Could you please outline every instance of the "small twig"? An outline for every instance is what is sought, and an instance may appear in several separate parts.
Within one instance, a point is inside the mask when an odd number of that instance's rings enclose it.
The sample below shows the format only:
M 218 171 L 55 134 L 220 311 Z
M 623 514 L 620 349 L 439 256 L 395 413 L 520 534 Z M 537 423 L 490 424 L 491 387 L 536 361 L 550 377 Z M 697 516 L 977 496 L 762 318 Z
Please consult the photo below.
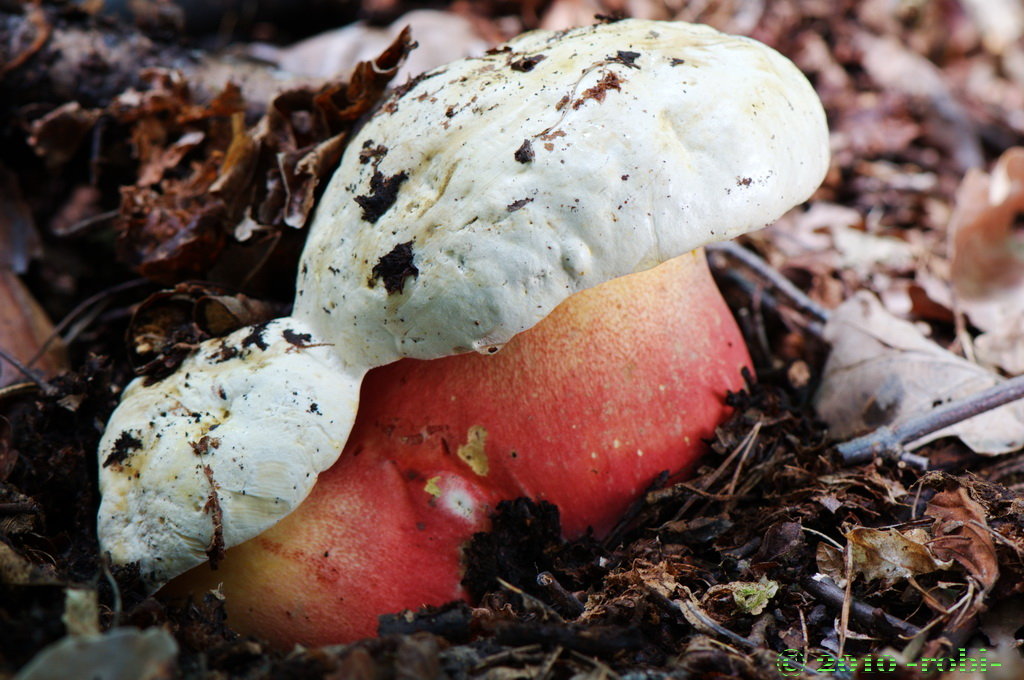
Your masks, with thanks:
M 51 384 L 34 374 L 31 369 L 5 350 L 0 347 L 0 359 L 8 362 L 37 386 L 42 391 L 44 395 L 50 395 L 54 393 L 54 389 Z
M 810 298 L 795 285 L 756 254 L 731 241 L 709 244 L 705 247 L 709 250 L 719 253 L 740 264 L 756 275 L 765 282 L 790 305 L 796 310 L 812 318 L 821 324 L 828 321 L 830 312 Z
M 730 453 L 728 457 L 711 473 L 696 479 L 695 483 L 701 484 L 701 489 L 705 490 L 712 486 L 738 456 L 743 455 L 748 447 L 752 447 L 755 442 L 759 430 L 751 429 Z M 673 517 L 673 521 L 681 519 L 684 515 L 698 500 L 699 495 L 694 495 L 687 499 Z
M 682 616 L 685 620 L 702 633 L 716 635 L 749 650 L 757 649 L 757 645 L 750 640 L 722 626 L 707 616 L 694 604 L 688 599 L 693 597 L 687 587 L 682 588 L 688 597 L 675 600 L 670 599 L 663 594 L 652 588 L 647 589 L 654 602 L 665 611 Z
M 57 235 L 63 237 L 67 237 L 75 235 L 79 235 L 83 232 L 102 224 L 115 218 L 120 214 L 120 210 L 112 210 L 97 214 L 81 220 L 62 230 Z
M 753 449 L 759 433 L 762 428 L 763 423 L 759 420 L 751 429 L 749 436 L 744 438 L 745 445 L 743 452 L 740 456 L 734 469 L 732 477 L 724 492 L 728 496 L 734 496 L 736 491 L 736 487 L 739 481 L 740 474 L 746 461 Z
M 895 427 L 884 426 L 867 435 L 845 442 L 837 446 L 844 464 L 851 465 L 866 462 L 877 456 L 886 457 L 903 454 L 902 459 L 912 462 L 908 457 L 923 460 L 927 467 L 927 460 L 919 456 L 909 456 L 905 452 L 905 446 L 925 436 L 1011 402 L 1024 398 L 1024 376 L 1018 376 L 964 398 L 944 405 L 922 415 L 914 417 Z
M 840 610 L 840 629 L 839 642 L 837 654 L 841 658 L 845 650 L 846 639 L 849 633 L 849 624 L 853 599 L 852 594 L 852 586 L 854 577 L 853 566 L 853 554 L 852 545 L 849 541 L 843 550 L 844 558 L 844 575 L 846 582 L 843 592 L 843 598 Z
M 923 631 L 916 626 L 852 597 L 849 606 L 850 617 L 855 621 L 867 627 L 883 627 L 889 632 L 909 640 Z M 808 577 L 801 580 L 801 585 L 806 592 L 836 610 L 841 610 L 845 599 L 845 591 L 829 580 Z
M 65 316 L 56 326 L 53 331 L 27 363 L 30 367 L 45 353 L 50 345 L 68 326 L 93 305 L 107 297 L 138 287 L 152 283 L 147 279 L 141 278 L 127 281 L 101 291 L 91 296 L 80 303 Z
M 556 621 L 562 622 L 564 620 L 561 614 L 549 604 L 518 587 L 501 578 L 496 579 L 499 586 L 504 589 L 515 594 L 519 595 L 526 609 L 535 613 L 539 613 Z
M 0 402 L 13 397 L 34 392 L 40 389 L 38 385 L 34 382 L 22 382 L 5 386 L 0 389 Z
M 717 636 L 752 652 L 759 652 L 772 656 L 781 661 L 782 656 L 758 645 L 757 643 L 722 626 L 706 615 L 696 604 L 693 600 L 693 596 L 687 587 L 683 587 L 687 597 L 674 601 L 651 587 L 647 589 L 649 594 L 657 606 L 667 613 L 680 617 L 696 629 L 704 634 Z M 818 671 L 805 665 L 799 661 L 787 658 L 785 662 L 788 667 L 795 668 L 812 675 L 818 675 Z
M 32 502 L 10 502 L 6 503 L 0 503 L 0 515 L 35 514 L 39 514 L 41 510 L 39 506 Z
M 567 615 L 571 618 L 576 618 L 584 612 L 585 607 L 575 595 L 563 587 L 551 573 L 546 571 L 538 574 L 536 580 L 537 584 L 543 588 L 547 594 L 554 602 L 556 606 L 563 614 Z
M 110 568 L 110 558 L 109 553 L 105 553 L 101 558 L 100 562 L 103 574 L 111 589 L 112 595 L 112 616 L 111 627 L 116 627 L 120 625 L 121 620 L 123 613 L 123 606 L 120 587 Z

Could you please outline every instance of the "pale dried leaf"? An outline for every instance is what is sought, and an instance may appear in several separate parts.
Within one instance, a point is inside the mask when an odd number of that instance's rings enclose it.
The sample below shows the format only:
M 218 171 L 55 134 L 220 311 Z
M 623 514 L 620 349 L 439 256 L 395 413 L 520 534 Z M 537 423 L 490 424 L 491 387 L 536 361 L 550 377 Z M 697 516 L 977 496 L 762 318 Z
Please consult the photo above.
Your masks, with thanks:
M 867 581 L 880 581 L 888 586 L 901 579 L 928 573 L 951 566 L 952 562 L 939 562 L 935 558 L 925 542 L 928 538 L 926 533 L 921 530 L 912 530 L 904 534 L 894 529 L 882 530 L 860 527 L 851 530 L 845 534 L 852 552 L 853 573 L 863 575 Z
M 816 562 L 818 572 L 828 577 L 840 588 L 844 588 L 847 584 L 844 552 L 840 549 L 830 544 L 823 541 L 818 544 L 816 550 Z
M 806 211 L 791 211 L 768 230 L 772 246 L 787 257 L 787 265 L 798 266 L 810 260 L 819 265 L 826 265 L 834 269 L 853 269 L 863 277 L 881 268 L 902 269 L 910 266 L 914 258 L 913 246 L 904 240 L 865 231 L 865 220 L 858 210 L 829 202 L 816 202 Z
M 1024 4 L 1019 0 L 961 0 L 962 4 L 977 27 L 981 35 L 982 42 L 986 49 L 995 54 L 1001 54 L 1024 35 Z
M 15 676 L 15 680 L 50 680 L 56 678 L 89 678 L 97 680 L 155 680 L 173 677 L 178 646 L 173 636 L 166 630 L 156 627 L 145 630 L 124 627 L 112 629 L 103 635 L 68 636 L 46 647 Z
M 825 337 L 833 345 L 815 402 L 818 413 L 829 425 L 831 435 L 837 439 L 846 439 L 885 425 L 895 426 L 909 418 L 922 414 L 938 405 L 973 394 L 1001 382 L 1002 378 L 943 349 L 923 336 L 915 326 L 888 313 L 874 296 L 862 290 L 834 311 L 825 329 Z M 1024 405 L 1015 402 L 933 433 L 911 444 L 911 448 L 945 436 L 957 436 L 978 454 L 999 454 L 1014 451 L 1024 446 Z
M 999 369 L 1013 375 L 1024 374 L 1024 314 L 1008 322 L 1005 326 L 999 329 L 979 335 L 974 341 L 975 355 L 980 364 Z

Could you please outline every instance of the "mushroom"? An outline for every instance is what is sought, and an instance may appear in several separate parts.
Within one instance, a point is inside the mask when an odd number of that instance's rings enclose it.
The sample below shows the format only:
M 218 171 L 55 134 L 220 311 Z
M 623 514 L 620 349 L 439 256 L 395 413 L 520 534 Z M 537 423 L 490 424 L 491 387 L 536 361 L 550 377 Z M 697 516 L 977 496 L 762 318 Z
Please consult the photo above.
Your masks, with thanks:
M 356 527 L 334 534 L 343 560 L 321 565 L 327 582 L 360 561 L 355 549 L 414 568 L 417 560 L 394 556 L 404 540 L 451 548 L 423 573 L 452 573 L 425 601 L 458 594 L 458 543 L 483 525 L 495 500 L 517 490 L 561 500 L 556 475 L 575 466 L 498 464 L 488 423 L 471 423 L 436 454 L 391 467 L 420 477 L 392 487 L 369 461 L 391 460 L 386 452 L 366 452 L 364 427 L 347 446 L 364 375 L 379 366 L 362 391 L 372 409 L 369 429 L 390 411 L 379 399 L 401 400 L 417 362 L 468 352 L 491 355 L 528 329 L 551 347 L 526 351 L 488 390 L 552 356 L 584 323 L 576 305 L 580 295 L 609 296 L 581 305 L 593 316 L 618 303 L 628 316 L 686 308 L 688 290 L 668 295 L 677 283 L 692 285 L 701 320 L 685 337 L 694 347 L 720 336 L 734 348 L 701 358 L 685 345 L 664 354 L 681 360 L 684 375 L 706 360 L 717 366 L 697 391 L 720 399 L 707 413 L 722 417 L 720 398 L 747 359 L 734 325 L 720 323 L 723 308 L 695 248 L 763 226 L 811 195 L 829 165 L 825 117 L 812 87 L 791 62 L 758 42 L 683 23 L 626 20 L 566 31 L 526 33 L 483 57 L 460 60 L 415 79 L 392 94 L 351 141 L 321 201 L 302 257 L 293 316 L 207 342 L 172 375 L 151 385 L 140 379 L 129 386 L 101 441 L 99 535 L 114 563 L 136 563 L 153 587 L 246 541 L 271 552 L 283 543 L 260 536 L 303 503 L 324 471 L 333 491 L 314 494 L 302 508 L 329 507 Z M 358 622 L 295 633 L 253 610 L 254 627 L 283 641 L 339 639 L 366 632 L 366 606 L 337 600 L 347 594 L 328 590 L 316 614 L 354 606 Z M 673 428 L 680 456 L 673 464 L 660 453 L 652 468 L 638 467 L 640 477 L 691 463 L 691 442 L 715 423 Z M 405 509 L 425 498 L 459 522 L 435 521 L 419 539 Z M 431 381 L 461 370 L 454 362 L 411 390 L 416 401 L 390 413 L 404 414 L 432 406 Z M 592 496 L 566 517 L 573 530 L 609 522 Z M 401 586 L 365 568 L 384 600 L 372 606 L 407 606 Z M 628 342 L 608 327 L 586 348 L 583 361 Z M 530 442 L 516 458 L 556 461 L 560 442 Z M 618 376 L 602 395 L 618 390 L 628 366 L 595 358 L 596 376 Z M 610 506 L 619 507 L 643 487 L 633 478 L 621 489 L 606 483 Z M 613 443 L 578 432 L 596 458 L 618 455 Z M 565 300 L 569 309 L 550 331 L 540 322 Z M 673 362 L 649 363 L 672 382 Z M 648 375 L 628 392 L 658 389 Z M 628 436 L 648 436 L 660 425 L 653 421 Z M 628 452 L 634 461 L 647 454 L 639 443 Z M 537 482 L 516 485 L 514 477 L 527 474 Z M 529 394 L 511 401 L 530 410 Z M 236 580 L 241 593 L 248 579 L 243 570 Z M 504 352 L 473 361 L 502 361 Z M 666 297 L 642 298 L 659 288 Z

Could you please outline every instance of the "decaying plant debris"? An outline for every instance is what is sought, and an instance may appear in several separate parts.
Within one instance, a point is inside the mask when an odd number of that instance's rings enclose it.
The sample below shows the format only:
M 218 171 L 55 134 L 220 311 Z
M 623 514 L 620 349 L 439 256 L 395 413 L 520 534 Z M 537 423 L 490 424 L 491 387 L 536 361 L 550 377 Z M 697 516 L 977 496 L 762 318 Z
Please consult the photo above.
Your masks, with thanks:
M 95 544 L 95 450 L 102 426 L 135 368 L 157 375 L 172 368 L 197 341 L 279 313 L 288 304 L 306 218 L 356 119 L 374 105 L 415 36 L 404 35 L 371 66 L 362 66 L 345 82 L 302 84 L 261 102 L 230 86 L 219 90 L 193 80 L 178 44 L 89 16 L 88 3 L 6 7 L 0 27 L 0 102 L 0 148 L 0 286 L 16 273 L 54 321 L 63 340 L 55 355 L 35 331 L 0 324 L 0 348 L 27 368 L 46 369 L 30 379 L 5 367 L 0 394 L 0 677 L 8 677 L 66 634 L 95 634 L 119 625 L 146 629 L 117 642 L 139 677 L 337 678 L 344 677 L 779 677 L 781 652 L 816 669 L 827 655 L 887 654 L 905 663 L 984 647 L 1001 666 L 983 677 L 1020 677 L 1024 612 L 1024 456 L 1015 445 L 998 452 L 947 436 L 905 455 L 844 465 L 811 405 L 825 374 L 829 312 L 858 294 L 913 325 L 913 345 L 995 383 L 1020 370 L 1024 261 L 1020 254 L 1018 145 L 1024 144 L 1024 22 L 1010 13 L 993 22 L 986 3 L 794 0 L 683 2 L 556 1 L 453 5 L 491 42 L 520 29 L 624 12 L 697 21 L 756 37 L 788 55 L 808 74 L 825 103 L 833 133 L 833 171 L 812 202 L 746 243 L 809 296 L 810 305 L 792 304 L 786 291 L 739 265 L 719 268 L 720 280 L 748 337 L 757 369 L 695 478 L 673 487 L 655 483 L 607 540 L 559 541 L 557 508 L 524 500 L 502 506 L 492 531 L 470 547 L 467 577 L 475 602 L 382 618 L 380 639 L 315 650 L 277 650 L 233 633 L 215 594 L 178 610 L 146 597 L 134 573 L 105 568 Z M 76 30 L 116 36 L 171 59 L 138 62 L 73 104 L 55 83 L 35 79 L 34 100 L 6 96 L 57 38 Z M 936 406 L 956 396 L 903 361 L 903 392 L 885 391 L 887 371 L 864 390 L 879 399 L 846 404 L 847 416 L 867 428 L 885 424 L 913 399 Z M 416 3 L 366 2 L 389 21 Z M 921 677 L 920 666 L 886 677 Z M 841 382 L 829 385 L 832 394 L 854 391 Z

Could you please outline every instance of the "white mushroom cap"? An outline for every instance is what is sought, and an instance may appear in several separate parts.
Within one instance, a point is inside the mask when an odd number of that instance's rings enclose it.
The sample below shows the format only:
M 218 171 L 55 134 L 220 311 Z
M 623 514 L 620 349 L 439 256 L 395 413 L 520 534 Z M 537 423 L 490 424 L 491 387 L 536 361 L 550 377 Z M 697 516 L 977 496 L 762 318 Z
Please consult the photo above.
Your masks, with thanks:
M 206 342 L 169 377 L 148 387 L 143 378 L 130 383 L 108 424 L 99 446 L 101 506 L 97 517 L 102 548 L 116 565 L 138 561 L 143 578 L 156 585 L 206 560 L 210 554 L 258 535 L 292 511 L 309 494 L 318 473 L 332 465 L 343 447 L 356 412 L 362 372 L 350 374 L 329 346 L 314 343 L 307 329 L 297 319 L 278 319 L 264 326 L 239 330 L 227 337 Z
M 100 542 L 116 563 L 140 562 L 144 576 L 156 586 L 216 552 L 257 535 L 290 512 L 340 454 L 356 411 L 359 383 L 367 370 L 403 357 L 434 358 L 467 351 L 494 351 L 517 333 L 536 324 L 564 299 L 579 290 L 649 267 L 707 244 L 763 226 L 811 195 L 829 165 L 827 129 L 820 102 L 804 76 L 788 60 L 758 42 L 687 24 L 626 20 L 567 31 L 529 33 L 487 56 L 454 62 L 401 87 L 358 132 L 324 194 L 301 263 L 294 313 L 264 328 L 265 347 L 243 344 L 251 328 L 207 343 L 173 375 L 151 386 L 132 382 L 110 422 L 100 446 Z M 242 350 L 238 356 L 220 363 L 221 343 Z
M 790 61 L 759 42 L 684 23 L 626 20 L 562 32 L 534 31 L 485 56 L 458 61 L 431 72 L 388 100 L 352 141 L 321 202 L 305 252 L 294 313 L 376 366 L 403 356 L 429 358 L 471 350 L 491 350 L 538 322 L 571 293 L 646 268 L 704 245 L 762 227 L 805 198 L 820 184 L 828 167 L 828 133 L 822 106 L 808 81 Z

